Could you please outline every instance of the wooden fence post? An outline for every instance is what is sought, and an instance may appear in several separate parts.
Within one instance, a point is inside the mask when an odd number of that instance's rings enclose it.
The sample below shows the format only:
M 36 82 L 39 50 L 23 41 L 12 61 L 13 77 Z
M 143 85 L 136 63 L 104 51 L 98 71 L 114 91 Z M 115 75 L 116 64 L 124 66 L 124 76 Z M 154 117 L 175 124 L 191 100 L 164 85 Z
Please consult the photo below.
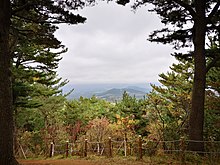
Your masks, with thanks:
M 87 157 L 88 144 L 88 140 L 86 138 L 85 140 L 84 153 L 84 157 Z
M 128 153 L 131 157 L 132 153 L 132 145 L 133 144 L 129 143 L 129 153 Z
M 53 157 L 54 155 L 54 144 L 55 143 L 51 142 L 50 147 L 50 153 L 49 157 Z
M 143 158 L 143 156 L 142 153 L 143 155 L 142 150 L 142 139 L 141 135 L 139 135 L 138 140 L 138 160 L 142 160 Z
M 74 156 L 74 143 L 72 143 L 71 146 L 71 156 Z
M 124 139 L 124 156 L 127 157 L 127 141 L 128 140 Z
M 180 143 L 181 157 L 181 161 L 184 165 L 185 163 L 185 152 L 186 148 L 185 139 L 186 138 L 182 137 L 180 139 Z
M 66 141 L 66 157 L 68 157 L 69 149 L 69 143 L 70 142 Z
M 108 145 L 109 149 L 109 157 L 112 157 L 112 144 L 111 137 L 109 137 Z

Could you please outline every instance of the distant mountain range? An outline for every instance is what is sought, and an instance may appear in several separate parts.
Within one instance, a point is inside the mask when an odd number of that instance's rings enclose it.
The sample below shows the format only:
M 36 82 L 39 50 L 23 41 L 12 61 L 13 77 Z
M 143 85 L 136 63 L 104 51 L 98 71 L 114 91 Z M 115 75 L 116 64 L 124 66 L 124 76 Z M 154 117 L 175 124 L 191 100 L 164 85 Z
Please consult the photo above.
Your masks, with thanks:
M 144 97 L 151 89 L 150 85 L 148 84 L 131 84 L 133 85 L 127 84 L 77 84 L 73 85 L 69 84 L 63 88 L 64 93 L 66 93 L 70 91 L 71 89 L 75 89 L 74 90 L 67 98 L 71 100 L 72 99 L 76 99 L 80 98 L 80 96 L 88 98 L 92 97 L 94 95 L 98 98 L 113 102 L 117 100 L 121 100 L 124 92 L 125 90 L 130 96 L 134 96 L 139 99 Z
M 138 90 L 133 88 L 124 88 L 120 89 L 114 88 L 111 89 L 101 93 L 97 93 L 95 94 L 98 98 L 113 102 L 117 100 L 121 100 L 124 92 L 126 91 L 130 96 L 134 96 L 139 99 L 144 97 L 146 95 L 146 91 L 147 90 L 143 89 L 136 87 L 137 88 L 138 88 Z

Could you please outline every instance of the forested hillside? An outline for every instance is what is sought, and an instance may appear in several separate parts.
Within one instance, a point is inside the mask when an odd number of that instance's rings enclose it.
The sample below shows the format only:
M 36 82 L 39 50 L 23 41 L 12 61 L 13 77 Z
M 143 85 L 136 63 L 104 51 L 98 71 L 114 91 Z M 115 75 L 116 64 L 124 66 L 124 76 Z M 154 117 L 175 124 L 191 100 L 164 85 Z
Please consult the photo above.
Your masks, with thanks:
M 158 15 L 165 27 L 159 30 L 157 29 L 151 33 L 148 41 L 172 45 L 175 52 L 171 54 L 176 58 L 177 62 L 171 65 L 167 72 L 158 74 L 160 85 L 151 83 L 151 91 L 139 91 L 135 89 L 114 89 L 88 97 L 81 97 L 77 99 L 66 99 L 75 89 L 69 90 L 65 95 L 62 89 L 69 82 L 58 75 L 57 69 L 61 60 L 67 49 L 63 43 L 56 38 L 55 33 L 61 23 L 73 25 L 85 23 L 86 18 L 74 13 L 80 9 L 96 5 L 98 1 L 92 0 L 88 1 L 74 0 L 38 0 L 0 0 L 0 165 L 18 165 L 17 158 L 52 157 L 54 153 L 68 156 L 73 153 L 73 149 L 69 150 L 69 144 L 76 145 L 79 141 L 83 144 L 78 150 L 77 156 L 87 156 L 89 141 L 91 150 L 96 154 L 111 157 L 112 149 L 116 150 L 115 154 L 126 156 L 136 153 L 140 161 L 145 156 L 173 154 L 181 157 L 181 162 L 190 161 L 191 155 L 195 159 L 200 156 L 211 161 L 211 163 L 219 161 L 220 145 L 220 39 L 220 0 L 172 0 L 139 0 L 132 2 L 131 7 L 134 12 L 140 7 L 150 6 L 149 12 L 153 12 Z M 82 61 L 88 66 L 93 59 L 96 63 L 103 63 L 88 56 L 88 60 Z M 125 5 L 130 2 L 129 0 L 117 0 L 116 4 Z M 86 45 L 82 43 L 75 51 L 86 49 Z M 135 81 L 135 75 L 131 76 L 127 69 L 125 77 L 132 77 Z M 54 145 L 67 147 L 55 150 Z M 133 68 L 136 59 L 132 57 L 131 64 Z M 130 46 L 137 48 L 128 42 L 126 49 Z M 187 49 L 181 53 L 182 48 Z M 121 76 L 119 71 L 115 74 Z M 112 95 L 117 94 L 115 99 Z M 102 56 L 106 54 L 103 50 Z M 102 39 L 101 43 L 106 42 Z
M 77 100 L 68 100 L 62 95 L 39 95 L 34 97 L 38 102 L 37 106 L 27 107 L 20 107 L 16 116 L 17 142 L 24 149 L 28 149 L 30 153 L 36 156 L 41 155 L 47 155 L 49 151 L 49 144 L 52 142 L 58 144 L 68 142 L 73 143 L 84 140 L 86 138 L 90 141 L 104 141 L 111 137 L 119 140 L 130 139 L 134 139 L 141 135 L 146 141 L 150 140 L 161 141 L 179 140 L 184 136 L 187 140 L 187 135 L 189 124 L 189 117 L 191 102 L 191 98 L 193 74 L 193 65 L 191 61 L 179 60 L 179 64 L 172 64 L 170 72 L 159 74 L 161 86 L 152 85 L 152 91 L 146 95 L 144 99 L 138 99 L 133 96 L 128 95 L 128 93 L 124 92 L 121 100 L 114 103 L 95 97 L 87 98 L 82 97 Z M 219 108 L 220 99 L 219 94 L 219 68 L 213 68 L 209 73 L 207 77 L 207 81 L 205 115 L 205 129 L 204 138 L 207 142 L 211 140 L 216 141 L 220 140 L 220 132 L 219 123 L 220 119 Z M 45 91 L 41 88 L 41 92 Z

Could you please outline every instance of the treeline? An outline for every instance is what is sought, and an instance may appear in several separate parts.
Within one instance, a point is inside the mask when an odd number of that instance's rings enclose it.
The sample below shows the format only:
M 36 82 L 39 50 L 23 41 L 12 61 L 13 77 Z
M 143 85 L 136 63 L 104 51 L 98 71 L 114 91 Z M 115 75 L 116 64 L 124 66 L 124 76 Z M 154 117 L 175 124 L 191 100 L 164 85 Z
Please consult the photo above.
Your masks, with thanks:
M 65 84 L 60 84 L 56 77 L 51 78 L 49 74 L 44 79 L 50 79 L 51 84 L 46 84 L 40 81 L 43 77 L 32 77 L 31 83 L 26 83 L 26 85 L 16 84 L 13 86 L 19 89 L 21 87 L 28 87 L 33 90 L 21 90 L 28 93 L 30 94 L 22 96 L 22 92 L 17 93 L 17 100 L 15 103 L 15 111 L 16 139 L 15 144 L 19 145 L 29 150 L 33 156 L 48 155 L 49 145 L 51 142 L 58 143 L 69 141 L 74 142 L 78 140 L 83 140 L 86 138 L 90 141 L 94 141 L 101 142 L 108 139 L 108 137 L 113 137 L 118 140 L 133 139 L 140 135 L 146 140 L 155 140 L 159 141 L 178 140 L 182 137 L 188 138 L 189 116 L 191 105 L 191 101 L 193 74 L 193 65 L 192 60 L 179 59 L 178 63 L 172 65 L 169 72 L 160 74 L 159 77 L 160 86 L 152 85 L 152 91 L 142 99 L 137 99 L 133 96 L 129 96 L 126 92 L 123 95 L 123 99 L 114 103 L 99 99 L 94 96 L 90 98 L 81 98 L 77 100 L 67 100 L 59 89 L 59 87 Z M 207 86 L 206 91 L 204 137 L 205 140 L 211 140 L 220 141 L 220 89 L 220 68 L 212 68 L 207 75 Z M 19 146 L 14 149 L 19 152 Z

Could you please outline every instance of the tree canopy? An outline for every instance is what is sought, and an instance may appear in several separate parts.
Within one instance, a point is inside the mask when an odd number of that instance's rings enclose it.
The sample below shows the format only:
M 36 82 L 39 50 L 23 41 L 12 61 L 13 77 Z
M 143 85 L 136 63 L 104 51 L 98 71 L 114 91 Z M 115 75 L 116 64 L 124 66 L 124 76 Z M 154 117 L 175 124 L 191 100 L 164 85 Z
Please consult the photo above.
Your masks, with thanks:
M 201 152 L 204 150 L 203 138 L 211 135 L 215 139 L 219 139 L 219 132 L 217 128 L 219 116 L 219 71 L 220 49 L 219 45 L 220 39 L 220 0 L 214 0 L 143 0 L 136 0 L 132 7 L 136 9 L 141 6 L 151 4 L 150 12 L 156 12 L 160 17 L 162 22 L 167 27 L 154 31 L 149 37 L 150 41 L 173 45 L 175 49 L 179 49 L 193 46 L 195 50 L 187 54 L 173 53 L 176 57 L 180 58 L 181 63 L 172 67 L 173 72 L 160 75 L 162 84 L 166 87 L 153 86 L 153 90 L 146 100 L 139 100 L 124 93 L 122 101 L 114 105 L 104 101 L 97 100 L 95 96 L 89 99 L 83 97 L 78 101 L 67 102 L 58 88 L 68 81 L 63 82 L 56 75 L 56 69 L 63 53 L 67 50 L 53 34 L 58 28 L 57 24 L 65 23 L 72 24 L 84 23 L 87 18 L 74 14 L 74 10 L 81 9 L 95 1 L 49 0 L 10 0 L 0 0 L 0 136 L 0 165 L 11 165 L 18 164 L 15 159 L 13 153 L 13 114 L 17 117 L 16 125 L 30 131 L 35 130 L 34 138 L 38 137 L 40 129 L 44 128 L 44 137 L 56 134 L 59 127 L 65 125 L 70 131 L 70 135 L 74 141 L 81 125 L 96 128 L 95 121 L 99 122 L 106 127 L 113 123 L 113 128 L 124 128 L 124 134 L 128 129 L 133 134 L 134 132 L 145 135 L 149 133 L 157 132 L 161 139 L 168 139 L 168 135 L 178 136 L 171 128 L 184 135 L 184 127 L 189 127 L 190 150 Z M 155 121 L 150 124 L 160 124 L 155 131 L 149 125 L 150 131 L 146 130 L 149 121 Z M 124 5 L 130 0 L 118 0 L 117 3 Z M 38 116 L 38 122 L 30 122 Z M 90 128 L 90 134 L 94 134 L 94 130 Z M 210 44 L 209 49 L 206 48 L 206 44 Z M 30 118 L 24 115 L 30 113 Z M 115 116 L 118 111 L 121 115 Z M 57 119 L 55 114 L 60 115 Z M 67 116 L 69 111 L 71 115 Z M 53 127 L 51 123 L 55 123 Z M 192 141 L 200 141 L 195 143 Z
M 90 2 L 79 1 L 62 1 L 58 0 L 54 1 L 50 0 L 42 0 L 38 1 L 32 0 L 25 1 L 21 0 L 11 0 L 13 1 L 3 0 L 0 4 L 0 25 L 1 23 L 0 32 L 0 62 L 1 69 L 0 73 L 1 77 L 0 97 L 0 106 L 1 112 L 0 125 L 1 129 L 0 130 L 1 137 L 0 142 L 0 164 L 17 164 L 13 156 L 13 117 L 12 100 L 13 100 L 12 93 L 11 82 L 12 75 L 10 71 L 12 68 L 12 59 L 14 62 L 14 67 L 20 70 L 13 71 L 14 75 L 23 74 L 23 78 L 28 75 L 29 77 L 29 82 L 40 77 L 39 81 L 45 82 L 49 79 L 43 79 L 45 72 L 50 72 L 57 67 L 57 63 L 59 60 L 58 55 L 65 50 L 60 41 L 57 40 L 54 36 L 54 31 L 58 28 L 55 24 L 65 23 L 72 24 L 84 23 L 86 19 L 82 16 L 73 14 L 73 11 L 83 7 Z M 20 75 L 19 82 L 14 76 L 14 83 L 20 83 L 20 87 L 17 84 L 15 88 L 18 92 L 22 90 L 18 90 L 26 86 Z M 54 49 L 57 49 L 56 54 Z M 14 92 L 14 98 L 16 96 Z M 32 78 L 29 76 L 32 75 Z
M 220 0 L 213 0 L 209 1 L 203 0 L 190 0 L 186 1 L 182 0 L 140 0 L 134 1 L 133 8 L 136 9 L 141 6 L 151 4 L 152 8 L 148 11 L 157 13 L 160 17 L 161 21 L 166 27 L 160 30 L 156 30 L 149 36 L 149 40 L 153 42 L 159 42 L 165 44 L 172 44 L 176 50 L 177 49 L 184 48 L 193 46 L 194 51 L 187 55 L 192 57 L 194 62 L 194 76 L 192 96 L 192 104 L 190 113 L 189 128 L 189 138 L 192 142 L 189 144 L 189 148 L 194 151 L 204 151 L 204 143 L 192 143 L 195 141 L 203 141 L 204 110 L 205 96 L 206 74 L 212 66 L 213 67 L 219 60 L 219 47 L 216 49 L 211 49 L 212 53 L 211 54 L 205 51 L 205 46 L 208 42 L 206 38 L 209 36 L 214 36 L 213 39 L 215 41 L 220 41 L 220 28 L 219 24 L 220 20 L 220 10 L 219 8 L 220 4 Z M 117 3 L 124 5 L 130 2 L 130 0 L 118 0 Z M 207 64 L 207 57 L 211 55 L 212 57 L 210 60 Z M 185 58 L 185 54 L 176 54 L 174 54 Z

